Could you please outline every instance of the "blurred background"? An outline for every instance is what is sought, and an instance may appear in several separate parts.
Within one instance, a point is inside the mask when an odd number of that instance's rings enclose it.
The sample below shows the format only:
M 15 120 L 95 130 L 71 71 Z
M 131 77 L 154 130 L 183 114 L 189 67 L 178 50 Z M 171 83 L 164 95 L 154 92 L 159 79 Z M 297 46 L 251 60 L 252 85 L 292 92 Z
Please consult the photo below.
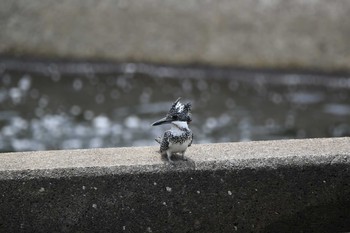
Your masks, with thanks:
M 0 7 L 0 152 L 40 150 L 156 145 L 154 138 L 162 134 L 170 126 L 151 127 L 152 123 L 165 115 L 174 100 L 182 96 L 182 102 L 191 102 L 193 106 L 193 121 L 190 126 L 195 136 L 195 143 L 206 143 L 303 138 L 350 136 L 350 43 L 350 23 L 346 19 L 350 12 L 350 2 L 318 0 L 309 1 L 275 0 L 248 1 L 242 0 L 196 1 L 192 0 L 182 3 L 172 0 L 122 1 L 45 1 L 2 0 Z

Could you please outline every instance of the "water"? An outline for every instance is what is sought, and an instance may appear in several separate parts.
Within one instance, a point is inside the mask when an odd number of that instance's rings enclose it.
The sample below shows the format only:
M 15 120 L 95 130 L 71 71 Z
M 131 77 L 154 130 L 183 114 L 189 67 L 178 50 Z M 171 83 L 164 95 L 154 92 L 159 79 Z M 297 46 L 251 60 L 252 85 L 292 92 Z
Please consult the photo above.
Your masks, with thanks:
M 195 136 L 195 143 L 205 143 L 323 137 L 350 136 L 350 75 L 338 75 L 266 71 L 256 71 L 199 67 L 158 66 L 154 65 L 127 63 L 120 64 L 106 63 L 68 62 L 48 62 L 0 59 L 0 151 L 18 151 L 110 147 L 156 145 L 154 138 L 162 134 L 169 126 L 151 127 L 151 123 L 164 116 L 173 101 L 181 96 L 184 102 L 191 101 L 193 105 L 193 121 L 190 126 Z

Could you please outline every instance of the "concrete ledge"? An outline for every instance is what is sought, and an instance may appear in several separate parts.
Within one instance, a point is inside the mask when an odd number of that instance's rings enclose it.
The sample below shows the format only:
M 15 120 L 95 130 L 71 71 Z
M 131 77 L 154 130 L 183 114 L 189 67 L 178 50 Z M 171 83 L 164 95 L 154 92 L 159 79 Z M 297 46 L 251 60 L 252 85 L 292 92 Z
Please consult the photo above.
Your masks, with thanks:
M 178 161 L 175 166 L 171 166 L 157 153 L 158 147 L 111 148 L 97 149 L 69 150 L 30 152 L 4 153 L 0 154 L 0 179 L 35 178 L 46 177 L 55 178 L 59 178 L 63 176 L 100 175 L 119 174 L 126 173 L 131 174 L 135 173 L 162 172 L 167 172 L 173 170 L 220 170 L 224 169 L 233 170 L 250 168 L 254 169 L 261 168 L 275 168 L 283 166 L 294 166 L 317 165 L 336 163 L 350 163 L 349 159 L 350 153 L 350 138 L 337 138 L 335 139 L 319 139 L 268 141 L 237 143 L 225 143 L 194 145 L 190 147 L 187 153 L 188 161 Z
M 296 68 L 330 70 L 349 69 L 350 49 L 348 15 L 350 15 L 350 1 L 315 0 L 311 1 L 279 0 L 231 0 L 203 1 L 190 0 L 181 2 L 174 0 L 123 0 L 113 1 L 109 0 L 95 1 L 60 1 L 48 0 L 44 2 L 37 0 L 28 1 L 22 0 L 2 0 L 0 4 L 0 54 L 5 55 L 33 56 L 89 59 L 111 59 L 121 61 L 130 61 L 181 64 L 199 63 L 204 64 L 272 68 Z
M 244 232 L 285 232 L 286 230 L 296 232 L 306 231 L 331 232 L 350 231 L 350 138 L 335 138 L 333 139 L 317 139 L 232 143 L 197 145 L 192 146 L 187 153 L 188 161 L 178 161 L 174 166 L 170 166 L 156 153 L 157 147 L 119 148 L 82 150 L 29 152 L 0 154 L 0 231 L 7 232 L 19 231 L 28 232 L 146 232 L 232 232 L 236 230 Z

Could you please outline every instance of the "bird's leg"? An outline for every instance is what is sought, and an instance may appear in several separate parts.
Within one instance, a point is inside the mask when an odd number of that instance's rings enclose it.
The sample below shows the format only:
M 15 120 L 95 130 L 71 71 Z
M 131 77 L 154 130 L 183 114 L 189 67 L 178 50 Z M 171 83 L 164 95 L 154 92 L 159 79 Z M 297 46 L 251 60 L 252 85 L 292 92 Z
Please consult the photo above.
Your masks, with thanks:
M 172 163 L 173 163 L 173 160 L 171 159 L 172 153 L 168 151 L 167 152 L 167 157 L 169 162 Z
M 184 152 L 181 153 L 182 157 L 182 160 L 186 161 L 188 159 L 186 158 L 185 158 L 184 154 L 186 153 Z

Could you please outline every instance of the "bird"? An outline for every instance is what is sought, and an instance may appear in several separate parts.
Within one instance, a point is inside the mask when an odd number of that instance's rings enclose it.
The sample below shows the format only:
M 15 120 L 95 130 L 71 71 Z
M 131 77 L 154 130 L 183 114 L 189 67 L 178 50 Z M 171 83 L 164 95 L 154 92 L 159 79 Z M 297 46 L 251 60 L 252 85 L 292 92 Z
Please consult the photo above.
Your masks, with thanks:
M 152 126 L 155 126 L 165 124 L 171 124 L 170 130 L 165 131 L 163 137 L 159 137 L 155 139 L 160 145 L 160 153 L 163 155 L 167 155 L 167 158 L 170 163 L 174 163 L 171 158 L 173 154 L 181 154 L 184 161 L 185 159 L 184 155 L 188 147 L 192 146 L 193 138 L 193 134 L 188 125 L 192 121 L 191 110 L 191 103 L 183 104 L 180 101 L 181 98 L 178 98 L 172 105 L 169 111 L 165 117 L 153 123 Z

